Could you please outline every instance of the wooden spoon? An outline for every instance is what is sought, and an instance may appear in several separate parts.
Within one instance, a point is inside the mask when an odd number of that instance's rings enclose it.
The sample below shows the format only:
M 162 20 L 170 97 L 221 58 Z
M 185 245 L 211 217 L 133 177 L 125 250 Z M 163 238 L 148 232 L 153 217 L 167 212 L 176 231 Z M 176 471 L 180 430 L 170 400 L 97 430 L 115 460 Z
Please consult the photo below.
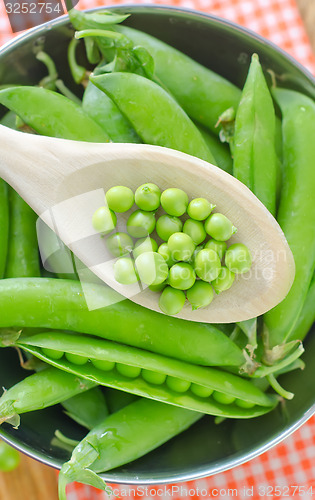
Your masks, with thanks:
M 134 190 L 145 182 L 155 183 L 163 190 L 169 187 L 178 187 L 187 192 L 189 198 L 204 197 L 216 205 L 216 210 L 226 215 L 239 230 L 228 243 L 241 242 L 248 246 L 253 256 L 252 268 L 247 274 L 239 275 L 230 289 L 216 296 L 208 307 L 193 312 L 188 302 L 177 316 L 188 320 L 219 323 L 237 322 L 258 316 L 275 306 L 286 296 L 293 282 L 295 269 L 293 256 L 282 231 L 274 218 L 250 190 L 230 175 L 209 163 L 183 153 L 157 146 L 130 144 L 99 144 L 71 141 L 22 133 L 0 126 L 1 159 L 0 164 L 0 174 L 25 200 L 48 226 L 54 230 L 62 240 L 87 267 L 80 273 L 82 283 L 87 268 L 120 294 L 141 305 L 160 312 L 158 304 L 159 294 L 144 288 L 140 284 L 125 286 L 116 282 L 113 275 L 113 264 L 115 260 L 108 252 L 103 238 L 93 230 L 91 222 L 94 211 L 105 204 L 104 193 L 112 186 L 125 185 Z M 119 230 L 124 230 L 124 224 L 130 213 L 119 214 Z

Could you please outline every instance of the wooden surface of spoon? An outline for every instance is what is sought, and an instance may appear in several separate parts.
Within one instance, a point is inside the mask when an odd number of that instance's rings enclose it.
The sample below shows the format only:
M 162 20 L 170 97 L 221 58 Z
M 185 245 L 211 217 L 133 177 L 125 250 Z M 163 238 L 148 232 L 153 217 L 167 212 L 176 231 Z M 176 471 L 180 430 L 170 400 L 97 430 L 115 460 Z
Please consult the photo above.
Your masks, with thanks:
M 253 256 L 252 268 L 248 273 L 238 276 L 230 289 L 216 296 L 208 307 L 193 312 L 188 302 L 177 316 L 187 320 L 218 323 L 237 322 L 261 315 L 285 298 L 293 282 L 295 269 L 293 257 L 282 231 L 274 218 L 248 188 L 224 171 L 204 161 L 176 151 L 156 146 L 132 144 L 97 144 L 71 141 L 22 133 L 0 126 L 1 157 L 0 162 L 0 174 L 25 200 L 47 225 L 51 227 L 84 265 L 79 276 L 84 288 L 85 270 L 89 269 L 104 282 L 124 296 L 141 305 L 160 312 L 158 304 L 159 294 L 151 291 L 140 283 L 128 286 L 121 285 L 114 280 L 113 269 L 114 259 L 107 250 L 104 239 L 93 229 L 91 221 L 94 211 L 105 204 L 104 194 L 109 188 L 116 185 L 125 185 L 134 190 L 143 183 L 150 182 L 157 184 L 161 190 L 171 187 L 178 187 L 187 192 L 189 198 L 204 197 L 216 205 L 215 211 L 225 214 L 239 230 L 227 243 L 241 242 L 248 246 Z M 118 230 L 125 231 L 125 223 L 132 210 L 124 214 L 118 214 Z

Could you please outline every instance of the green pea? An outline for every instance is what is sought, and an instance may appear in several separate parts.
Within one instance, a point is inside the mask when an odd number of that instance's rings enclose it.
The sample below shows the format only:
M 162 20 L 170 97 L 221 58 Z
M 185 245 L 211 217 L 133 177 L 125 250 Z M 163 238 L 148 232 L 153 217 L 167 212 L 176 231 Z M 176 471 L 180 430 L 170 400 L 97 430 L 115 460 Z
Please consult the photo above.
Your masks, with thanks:
M 168 268 L 167 264 L 162 256 L 156 252 L 143 252 L 136 258 L 135 265 L 141 281 L 147 285 L 159 285 L 165 281 L 168 275 Z
M 189 200 L 187 194 L 183 190 L 176 188 L 169 188 L 162 192 L 161 199 L 161 204 L 163 208 L 167 214 L 179 217 L 185 213 L 187 209 Z
M 124 376 L 130 378 L 135 378 L 139 376 L 141 372 L 141 368 L 140 367 L 132 366 L 120 363 L 116 363 L 116 368 L 119 373 Z
M 158 246 L 156 242 L 153 238 L 147 237 L 146 238 L 142 238 L 137 241 L 134 248 L 133 253 L 134 258 L 136 259 L 141 253 L 150 252 L 155 252 L 158 250 Z
M 153 212 L 148 212 L 140 210 L 135 210 L 129 217 L 127 221 L 127 230 L 129 234 L 133 237 L 138 238 L 143 238 L 147 236 L 152 233 L 155 227 L 155 216 Z
M 106 240 L 106 245 L 108 249 L 114 257 L 122 256 L 131 252 L 133 248 L 133 241 L 131 237 L 127 234 L 123 232 L 118 232 L 109 236 Z
M 205 281 L 210 282 L 217 278 L 220 272 L 221 268 L 221 263 L 217 253 L 213 250 L 209 249 L 202 249 L 197 255 L 195 259 L 194 266 L 195 271 L 198 277 Z
M 205 245 L 204 248 L 206 248 L 214 250 L 218 255 L 221 261 L 224 256 L 227 248 L 227 245 L 225 241 L 219 241 L 214 239 L 210 239 Z
M 144 380 L 151 384 L 158 385 L 160 385 L 164 383 L 166 379 L 166 375 L 165 374 L 146 369 L 142 369 L 142 370 L 141 374 Z
M 212 302 L 213 298 L 213 290 L 211 284 L 204 281 L 196 281 L 192 287 L 187 291 L 187 298 L 191 305 L 193 310 L 196 310 L 200 308 L 208 306 Z
M 133 206 L 134 202 L 134 196 L 133 192 L 130 188 L 123 186 L 116 186 L 109 189 L 106 193 L 105 197 L 109 208 L 115 212 L 122 213 L 127 211 Z
M 117 219 L 115 213 L 107 207 L 103 206 L 95 211 L 92 217 L 92 224 L 94 229 L 99 232 L 103 234 L 109 234 L 115 227 L 117 223 Z
M 176 392 L 182 393 L 187 392 L 191 385 L 190 381 L 185 380 L 175 377 L 171 376 L 167 376 L 166 381 L 167 386 L 172 390 Z
M 202 398 L 206 398 L 210 396 L 213 392 L 213 390 L 209 388 L 198 384 L 192 383 L 190 389 L 195 395 L 200 397 Z
M 187 234 L 180 232 L 176 232 L 170 236 L 167 243 L 173 260 L 182 261 L 186 261 L 190 260 L 192 256 L 195 249 L 195 245 L 191 237 Z
M 130 257 L 122 257 L 116 261 L 114 265 L 114 276 L 116 281 L 121 284 L 126 285 L 130 285 L 136 283 L 138 280 L 138 276 L 133 262 Z
M 63 357 L 64 353 L 63 351 L 59 351 L 54 349 L 46 348 L 43 347 L 42 350 L 43 354 L 52 359 L 57 360 L 61 359 Z
M 167 285 L 167 280 L 165 281 L 164 282 L 157 285 L 149 285 L 149 289 L 154 292 L 160 292 L 164 290 L 164 289 Z
M 195 245 L 198 245 L 202 243 L 205 239 L 207 235 L 202 222 L 195 220 L 192 219 L 188 219 L 184 224 L 183 228 L 183 232 L 191 237 L 191 238 Z
M 214 391 L 212 395 L 213 399 L 219 403 L 224 404 L 230 404 L 234 402 L 236 398 L 234 396 L 219 392 L 220 391 Z
M 174 315 L 179 313 L 182 309 L 185 303 L 186 298 L 184 292 L 181 290 L 172 288 L 171 286 L 167 286 L 163 291 L 159 299 L 159 306 L 162 312 L 169 315 Z
M 202 221 L 206 219 L 210 214 L 211 212 L 215 207 L 215 205 L 211 204 L 207 199 L 203 198 L 195 198 L 189 203 L 187 211 L 188 215 L 193 219 L 198 221 Z
M 66 359 L 71 363 L 75 364 L 76 365 L 83 365 L 87 363 L 88 361 L 88 357 L 76 354 L 66 352 L 65 355 Z
M 242 274 L 247 272 L 251 269 L 252 259 L 251 254 L 247 246 L 241 243 L 237 243 L 231 245 L 227 250 L 225 256 L 225 263 L 229 270 L 237 274 Z
M 20 462 L 20 455 L 18 451 L 3 441 L 1 439 L 0 444 L 0 471 L 3 472 L 8 472 L 12 471 L 16 468 L 17 468 Z
M 161 192 L 157 185 L 150 183 L 146 183 L 137 188 L 135 195 L 135 202 L 141 210 L 149 211 L 153 211 L 158 209 L 160 205 Z
M 98 369 L 104 371 L 109 371 L 113 370 L 115 366 L 115 362 L 110 361 L 106 360 L 91 359 L 92 364 Z
M 224 265 L 221 269 L 220 273 L 216 279 L 212 281 L 212 285 L 216 293 L 218 294 L 224 291 L 229 289 L 232 285 L 234 281 L 235 277 L 235 274 L 226 267 Z
M 245 408 L 249 409 L 254 407 L 255 405 L 255 403 L 254 403 L 247 401 L 239 399 L 236 399 L 235 402 L 236 405 L 242 408 Z
M 169 237 L 174 233 L 179 232 L 182 230 L 183 224 L 181 220 L 177 217 L 165 214 L 161 216 L 157 219 L 156 226 L 156 231 L 158 235 L 162 240 L 167 241 L 168 241 Z
M 231 221 L 224 215 L 220 213 L 216 213 L 210 215 L 205 222 L 205 230 L 210 236 L 216 240 L 221 241 L 226 241 L 236 232 L 236 228 L 233 226 Z
M 195 282 L 196 276 L 195 272 L 193 268 L 190 264 L 181 262 L 175 264 L 170 268 L 169 279 L 169 283 L 171 287 L 181 290 L 186 290 L 192 287 Z
M 172 258 L 172 256 L 171 252 L 167 243 L 163 243 L 159 246 L 158 251 L 158 253 L 164 258 L 168 266 L 170 267 L 175 264 L 176 261 Z

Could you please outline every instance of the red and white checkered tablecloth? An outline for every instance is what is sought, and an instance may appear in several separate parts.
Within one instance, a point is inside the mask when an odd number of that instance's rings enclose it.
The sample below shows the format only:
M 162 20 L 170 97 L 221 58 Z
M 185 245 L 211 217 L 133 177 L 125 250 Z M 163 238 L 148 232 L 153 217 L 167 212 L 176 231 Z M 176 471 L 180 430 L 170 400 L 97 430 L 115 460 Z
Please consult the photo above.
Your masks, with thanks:
M 315 500 L 315 415 L 297 431 L 272 449 L 244 464 L 228 471 L 210 477 L 188 482 L 166 485 L 153 485 L 140 487 L 121 485 L 112 485 L 114 492 L 119 498 L 136 499 L 158 499 L 165 500 L 171 498 L 175 500 L 186 498 L 197 499 L 210 499 L 229 500 L 233 498 L 247 499 L 251 498 L 255 500 L 270 498 Z M 194 9 L 216 15 L 247 27 L 272 41 L 293 56 L 315 75 L 315 59 L 296 4 L 293 0 L 156 0 L 153 3 Z M 108 498 L 105 492 L 73 482 L 67 489 L 68 500 L 104 500 Z M 4 4 L 0 2 L 0 45 L 13 37 L 4 8 Z M 77 8 L 84 9 L 98 6 L 129 3 L 125 0 L 80 0 Z M 131 0 L 134 4 L 150 3 L 150 0 Z

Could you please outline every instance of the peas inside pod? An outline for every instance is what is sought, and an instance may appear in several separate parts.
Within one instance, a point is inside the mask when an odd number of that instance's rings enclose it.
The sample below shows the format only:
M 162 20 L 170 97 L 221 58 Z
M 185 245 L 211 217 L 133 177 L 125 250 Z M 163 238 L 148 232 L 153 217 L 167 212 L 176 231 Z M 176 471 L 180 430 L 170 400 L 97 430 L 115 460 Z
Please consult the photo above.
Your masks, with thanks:
M 133 284 L 139 280 L 152 291 L 160 294 L 159 307 L 165 314 L 174 315 L 179 313 L 188 300 L 193 310 L 209 306 L 215 295 L 228 290 L 233 284 L 236 275 L 246 273 L 250 270 L 252 263 L 251 252 L 241 241 L 228 246 L 228 240 L 237 232 L 237 228 L 223 213 L 213 212 L 216 206 L 212 201 L 201 197 L 190 200 L 187 194 L 181 189 L 172 187 L 162 191 L 155 183 L 145 183 L 138 187 L 134 192 L 127 186 L 113 186 L 105 194 L 105 206 L 97 209 L 92 218 L 92 224 L 95 230 L 105 237 L 105 245 L 115 259 L 114 266 L 114 275 L 117 282 L 124 285 Z M 125 232 L 117 229 L 120 213 L 130 212 L 127 219 Z

